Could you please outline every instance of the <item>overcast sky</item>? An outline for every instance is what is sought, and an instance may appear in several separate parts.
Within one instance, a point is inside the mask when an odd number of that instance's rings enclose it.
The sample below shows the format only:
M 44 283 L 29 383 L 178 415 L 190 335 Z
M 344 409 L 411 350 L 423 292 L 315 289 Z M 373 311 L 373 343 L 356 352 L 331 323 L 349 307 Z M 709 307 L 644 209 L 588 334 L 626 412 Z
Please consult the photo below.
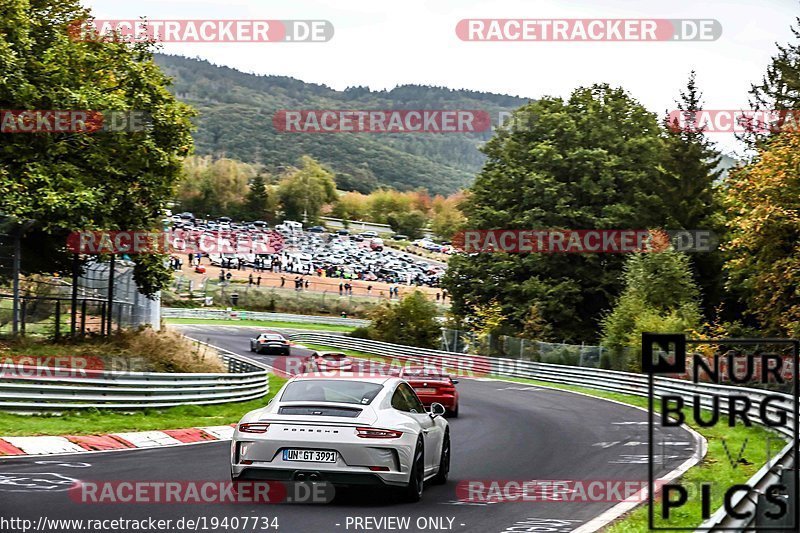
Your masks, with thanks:
M 576 86 L 602 82 L 623 87 L 650 110 L 660 114 L 675 107 L 673 101 L 691 69 L 696 69 L 707 109 L 746 109 L 749 84 L 759 80 L 776 49 L 775 44 L 793 41 L 790 26 L 800 13 L 799 0 L 700 1 L 692 0 L 607 0 L 603 1 L 507 0 L 148 0 L 83 0 L 99 19 L 132 19 L 144 16 L 150 19 L 328 19 L 336 32 L 328 43 L 221 43 L 165 44 L 163 51 L 204 59 L 251 73 L 285 75 L 339 89 L 362 84 L 373 89 L 389 89 L 400 84 L 425 84 L 479 90 L 536 98 L 547 95 L 567 96 Z M 463 18 L 699 18 L 720 20 L 723 36 L 714 42 L 463 42 L 455 34 L 456 23 Z M 711 135 L 726 151 L 736 148 L 732 133 Z

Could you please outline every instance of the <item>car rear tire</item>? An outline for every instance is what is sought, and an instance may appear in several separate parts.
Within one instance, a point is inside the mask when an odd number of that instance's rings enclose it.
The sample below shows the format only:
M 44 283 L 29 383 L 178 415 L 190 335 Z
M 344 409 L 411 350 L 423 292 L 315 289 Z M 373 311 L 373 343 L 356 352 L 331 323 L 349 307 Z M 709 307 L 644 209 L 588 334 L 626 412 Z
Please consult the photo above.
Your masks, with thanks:
M 408 484 L 402 491 L 401 496 L 404 501 L 412 503 L 420 501 L 423 492 L 424 484 L 424 450 L 421 438 L 417 443 L 415 450 Z
M 456 405 L 455 409 L 451 410 L 447 412 L 447 417 L 450 418 L 458 418 L 459 414 L 459 407 L 460 406 Z
M 432 483 L 437 484 L 445 484 L 448 478 L 450 466 L 451 449 L 450 442 L 449 429 L 445 434 L 443 439 L 442 450 L 440 458 L 439 469 L 437 473 L 432 480 Z
M 251 344 L 250 349 L 251 352 L 256 352 L 256 351 L 255 347 Z

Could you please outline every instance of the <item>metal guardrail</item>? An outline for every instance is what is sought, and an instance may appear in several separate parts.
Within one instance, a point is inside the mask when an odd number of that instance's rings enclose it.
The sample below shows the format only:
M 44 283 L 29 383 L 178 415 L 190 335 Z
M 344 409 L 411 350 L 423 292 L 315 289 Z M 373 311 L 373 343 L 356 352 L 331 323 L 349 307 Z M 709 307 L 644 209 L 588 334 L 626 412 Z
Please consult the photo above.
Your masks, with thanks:
M 433 363 L 440 367 L 455 369 L 468 375 L 477 375 L 524 378 L 647 397 L 648 393 L 648 375 L 601 369 L 549 364 L 523 360 L 476 356 L 465 356 L 443 351 L 426 349 L 330 334 L 309 332 L 289 335 L 292 340 L 323 345 L 394 358 L 404 362 Z M 697 398 L 702 407 L 711 407 L 714 396 L 718 396 L 720 409 L 728 409 L 728 403 L 725 396 L 718 393 L 725 391 L 747 396 L 753 402 L 748 414 L 758 421 L 760 400 L 769 394 L 777 394 L 788 401 L 788 406 L 767 409 L 768 414 L 774 416 L 781 411 L 785 412 L 788 420 L 793 420 L 793 395 L 757 389 L 714 384 L 700 384 L 672 378 L 654 377 L 654 391 L 657 396 L 668 394 L 681 396 L 690 406 Z M 711 518 L 702 524 L 701 528 L 725 528 L 742 531 L 749 527 L 756 516 L 755 510 L 765 488 L 794 466 L 794 442 L 792 441 L 754 475 L 747 484 L 755 489 L 747 494 L 738 493 L 738 497 L 732 499 L 733 507 L 738 513 L 752 512 L 748 519 L 736 519 L 728 515 L 724 508 L 719 509 Z M 790 428 L 774 428 L 790 441 L 794 435 Z
M 162 308 L 160 315 L 164 318 L 226 319 L 235 320 L 257 320 L 302 323 L 313 323 L 331 325 L 340 325 L 356 327 L 361 327 L 369 325 L 370 321 L 361 319 L 324 316 L 298 315 L 281 313 L 246 311 L 229 311 L 221 309 L 191 308 Z
M 0 383 L 0 410 L 48 411 L 70 409 L 99 409 L 130 410 L 171 407 L 183 405 L 203 405 L 253 400 L 265 396 L 269 391 L 269 372 L 268 368 L 251 359 L 228 352 L 221 352 L 220 358 L 228 365 L 229 373 L 169 373 L 123 372 L 22 366 L 4 374 Z

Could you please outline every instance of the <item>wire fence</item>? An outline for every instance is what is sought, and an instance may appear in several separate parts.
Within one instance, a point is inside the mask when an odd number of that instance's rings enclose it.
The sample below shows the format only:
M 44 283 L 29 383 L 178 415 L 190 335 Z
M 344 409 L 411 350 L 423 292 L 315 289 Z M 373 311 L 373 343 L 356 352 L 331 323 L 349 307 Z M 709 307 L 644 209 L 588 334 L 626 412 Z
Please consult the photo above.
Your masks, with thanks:
M 160 328 L 160 301 L 151 300 L 140 294 L 133 278 L 133 263 L 126 261 L 116 261 L 114 272 L 114 288 L 111 302 L 108 298 L 110 263 L 90 263 L 84 266 L 77 280 L 74 296 L 72 280 L 59 275 L 45 276 L 29 276 L 22 279 L 20 283 L 18 333 L 22 335 L 41 335 L 57 339 L 66 336 L 101 335 L 110 331 L 150 324 L 155 329 Z M 0 292 L 0 335 L 14 334 L 12 287 L 1 287 Z
M 599 368 L 619 370 L 629 370 L 639 355 L 629 350 L 613 350 L 603 346 L 582 344 L 553 343 L 518 337 L 502 335 L 479 335 L 473 332 L 455 329 L 442 328 L 441 350 L 453 353 L 478 354 L 536 362 L 592 368 Z

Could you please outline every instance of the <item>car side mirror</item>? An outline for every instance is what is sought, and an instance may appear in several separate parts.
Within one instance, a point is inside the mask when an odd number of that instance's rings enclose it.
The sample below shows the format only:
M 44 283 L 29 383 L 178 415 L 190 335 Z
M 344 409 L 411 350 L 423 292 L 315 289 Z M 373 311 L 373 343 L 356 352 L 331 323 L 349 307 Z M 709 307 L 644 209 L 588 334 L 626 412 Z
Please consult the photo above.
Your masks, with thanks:
M 430 414 L 432 418 L 438 417 L 439 416 L 443 416 L 446 412 L 445 407 L 441 403 L 435 402 L 430 405 Z
M 459 382 L 459 380 L 455 379 L 454 379 L 450 381 L 454 384 L 458 384 Z

